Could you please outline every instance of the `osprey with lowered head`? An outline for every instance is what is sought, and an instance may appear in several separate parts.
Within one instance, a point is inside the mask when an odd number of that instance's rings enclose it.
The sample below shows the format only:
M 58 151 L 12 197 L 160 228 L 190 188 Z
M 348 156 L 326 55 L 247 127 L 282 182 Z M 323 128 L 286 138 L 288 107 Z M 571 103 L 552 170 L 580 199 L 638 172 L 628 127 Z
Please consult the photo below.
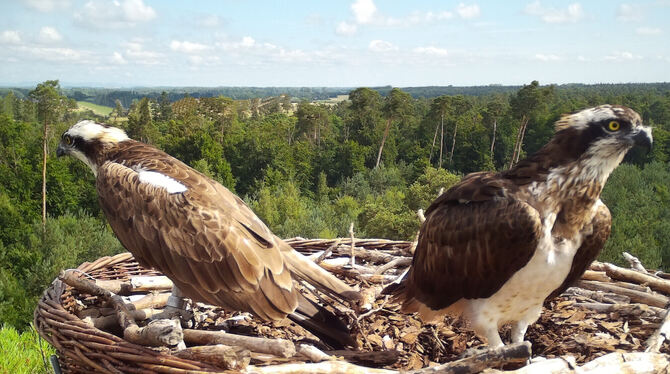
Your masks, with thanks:
M 333 313 L 303 297 L 296 285 L 296 280 L 303 280 L 320 290 L 338 299 L 352 302 L 359 299 L 359 294 L 340 280 L 297 252 L 270 231 L 242 200 L 220 184 L 154 147 L 129 139 L 123 130 L 91 121 L 81 121 L 63 133 L 57 152 L 58 156 L 69 154 L 81 160 L 90 167 L 96 177 L 96 185 L 100 204 L 113 230 L 121 242 L 143 266 L 159 270 L 171 279 L 182 294 L 194 300 L 220 306 L 235 311 L 248 311 L 268 322 L 288 317 L 307 328 L 333 347 L 354 344 L 346 327 Z
M 628 150 L 636 144 L 651 148 L 652 140 L 651 128 L 643 126 L 640 115 L 627 107 L 611 105 L 602 105 L 562 117 L 556 124 L 556 132 L 551 141 L 537 152 L 508 170 L 499 173 L 483 172 L 470 174 L 435 200 L 426 211 L 411 267 L 401 280 L 388 286 L 383 293 L 394 295 L 404 312 L 418 312 L 424 320 L 433 321 L 447 313 L 464 316 L 479 336 L 485 337 L 492 348 L 503 345 L 497 329 L 504 324 L 512 323 L 512 342 L 522 342 L 528 326 L 539 318 L 544 300 L 561 293 L 582 275 L 601 250 L 610 233 L 611 218 L 609 210 L 600 199 L 600 194 L 609 175 L 619 164 Z

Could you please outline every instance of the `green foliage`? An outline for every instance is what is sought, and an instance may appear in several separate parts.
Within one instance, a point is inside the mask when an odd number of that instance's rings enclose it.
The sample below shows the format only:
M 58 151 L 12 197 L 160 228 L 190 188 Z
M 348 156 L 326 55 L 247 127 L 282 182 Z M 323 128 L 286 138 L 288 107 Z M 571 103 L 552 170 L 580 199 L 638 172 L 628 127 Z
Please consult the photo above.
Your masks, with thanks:
M 432 167 L 428 167 L 423 174 L 418 177 L 415 182 L 410 185 L 406 199 L 406 203 L 410 210 L 415 212 L 419 209 L 425 209 L 437 198 L 440 191 L 445 191 L 455 184 L 462 178 L 443 169 L 437 169 Z
M 0 372 L 4 373 L 25 374 L 53 373 L 48 361 L 49 356 L 55 353 L 55 350 L 39 337 L 33 326 L 28 330 L 21 333 L 11 326 L 3 325 L 0 329 Z
M 606 103 L 627 105 L 639 112 L 654 129 L 654 148 L 649 155 L 633 150 L 608 181 L 603 196 L 613 214 L 613 232 L 601 259 L 620 262 L 620 253 L 625 250 L 639 256 L 648 267 L 670 268 L 670 223 L 668 162 L 670 158 L 670 84 L 584 85 L 542 86 L 536 81 L 522 87 L 490 87 L 356 88 L 207 88 L 151 90 L 61 89 L 57 81 L 47 81 L 33 89 L 1 90 L 0 102 L 0 197 L 0 321 L 24 330 L 29 324 L 36 299 L 60 269 L 123 250 L 102 219 L 92 174 L 82 162 L 71 158 L 55 159 L 52 155 L 60 133 L 80 119 L 90 117 L 121 125 L 135 138 L 157 146 L 243 196 L 254 211 L 281 237 L 345 237 L 352 222 L 357 236 L 396 239 L 413 239 L 419 224 L 415 211 L 428 208 L 441 188 L 447 189 L 467 173 L 482 170 L 500 170 L 509 165 L 521 123 L 529 123 L 521 147 L 521 156 L 539 149 L 553 134 L 553 123 L 564 113 Z M 40 228 L 42 132 L 44 120 L 49 120 L 47 176 L 47 224 L 44 238 Z M 91 112 L 67 113 L 75 99 L 115 107 L 105 118 Z M 314 102 L 310 100 L 349 93 L 349 100 Z
M 86 261 L 91 261 L 101 256 L 119 253 L 123 248 L 106 224 L 96 218 L 83 214 L 64 214 L 64 215 L 47 220 L 46 229 L 43 236 L 41 224 L 37 221 L 23 230 L 14 241 L 0 247 L 0 321 L 21 328 L 25 327 L 32 318 L 32 314 L 37 298 L 62 269 L 73 268 Z
M 607 183 L 602 195 L 602 200 L 610 209 L 612 216 L 612 233 L 600 257 L 602 260 L 621 264 L 624 263 L 621 253 L 625 251 L 630 253 L 639 258 L 645 266 L 652 269 L 663 268 L 667 270 L 670 265 L 670 213 L 668 207 L 670 203 L 670 193 L 668 189 L 670 185 L 670 172 L 666 163 L 655 162 L 647 165 L 642 169 L 634 165 L 621 165 L 613 173 Z

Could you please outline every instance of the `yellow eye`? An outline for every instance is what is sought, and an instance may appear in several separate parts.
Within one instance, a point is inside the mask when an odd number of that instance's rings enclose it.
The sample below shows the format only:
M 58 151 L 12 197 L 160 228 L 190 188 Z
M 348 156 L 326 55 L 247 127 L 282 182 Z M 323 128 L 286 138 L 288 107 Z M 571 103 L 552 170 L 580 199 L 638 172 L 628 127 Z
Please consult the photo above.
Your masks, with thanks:
M 71 145 L 72 143 L 72 139 L 69 135 L 65 135 L 63 138 L 64 143 L 67 145 Z
M 619 130 L 621 126 L 619 122 L 615 121 L 610 121 L 608 125 L 608 129 L 611 131 L 617 131 Z

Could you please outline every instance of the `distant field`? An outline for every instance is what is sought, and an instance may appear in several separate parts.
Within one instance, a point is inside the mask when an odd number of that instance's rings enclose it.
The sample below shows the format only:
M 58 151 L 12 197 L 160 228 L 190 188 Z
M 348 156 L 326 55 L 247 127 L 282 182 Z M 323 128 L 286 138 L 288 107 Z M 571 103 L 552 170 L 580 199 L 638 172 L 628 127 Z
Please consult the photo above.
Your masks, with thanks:
M 105 106 L 83 101 L 77 101 L 78 109 L 79 110 L 83 111 L 84 110 L 90 110 L 94 112 L 95 114 L 103 116 L 109 116 L 113 109 L 112 107 Z

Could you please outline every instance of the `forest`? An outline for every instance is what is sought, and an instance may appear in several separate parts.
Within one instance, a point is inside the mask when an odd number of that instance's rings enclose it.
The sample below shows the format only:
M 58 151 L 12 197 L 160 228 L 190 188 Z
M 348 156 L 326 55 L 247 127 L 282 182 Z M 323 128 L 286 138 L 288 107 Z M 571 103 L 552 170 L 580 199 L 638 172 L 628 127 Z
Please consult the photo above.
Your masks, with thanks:
M 357 237 L 413 240 L 419 226 L 416 210 L 427 207 L 443 187 L 447 189 L 467 173 L 483 170 L 502 170 L 540 148 L 553 134 L 553 124 L 562 114 L 605 103 L 627 105 L 642 115 L 645 123 L 654 127 L 654 148 L 649 154 L 634 149 L 609 179 L 602 197 L 614 216 L 612 234 L 600 258 L 620 264 L 623 250 L 640 258 L 647 268 L 670 269 L 670 88 L 669 84 L 571 85 L 541 85 L 536 81 L 517 87 L 489 86 L 474 88 L 438 87 L 409 88 L 291 89 L 146 89 L 131 91 L 61 88 L 58 81 L 47 81 L 29 89 L 0 89 L 0 226 L 0 324 L 23 330 L 29 325 L 37 299 L 61 269 L 72 268 L 85 261 L 124 251 L 103 218 L 97 201 L 93 175 L 83 163 L 71 158 L 56 158 L 55 151 L 61 133 L 80 119 L 93 119 L 124 128 L 131 137 L 154 145 L 222 183 L 245 200 L 279 237 L 329 238 L 347 235 L 351 222 Z M 109 117 L 78 109 L 76 101 L 86 101 L 113 107 Z M 348 100 L 325 104 L 318 101 L 340 94 L 348 94 Z M 43 206 L 43 158 L 46 149 L 45 202 Z

